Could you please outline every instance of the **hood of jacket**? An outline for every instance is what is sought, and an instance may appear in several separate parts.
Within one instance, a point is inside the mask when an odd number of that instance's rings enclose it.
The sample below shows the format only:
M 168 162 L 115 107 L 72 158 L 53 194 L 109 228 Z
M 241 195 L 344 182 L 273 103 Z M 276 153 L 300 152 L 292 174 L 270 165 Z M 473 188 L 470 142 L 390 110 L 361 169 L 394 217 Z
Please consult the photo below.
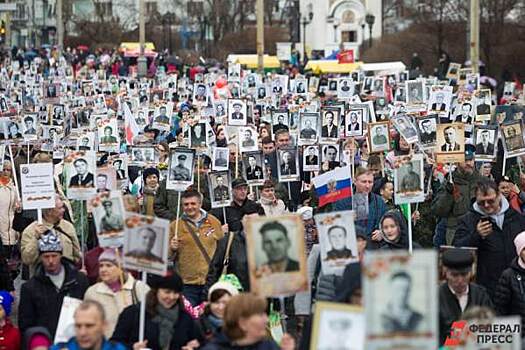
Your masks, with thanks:
M 504 221 L 504 217 L 506 212 L 510 207 L 508 200 L 505 197 L 501 195 L 501 206 L 500 210 L 496 213 L 491 215 L 488 215 L 482 211 L 478 204 L 476 203 L 473 204 L 473 210 L 483 216 L 488 216 L 497 224 L 500 229 L 502 229 Z
M 387 218 L 394 220 L 399 228 L 400 232 L 398 237 L 395 241 L 391 241 L 387 239 L 385 235 L 382 233 L 383 240 L 381 246 L 383 248 L 387 248 L 384 246 L 389 246 L 396 249 L 408 249 L 409 245 L 408 234 L 408 227 L 406 222 L 399 211 L 395 210 L 392 210 L 385 213 L 382 217 L 380 221 L 380 227 L 382 227 L 383 221 Z

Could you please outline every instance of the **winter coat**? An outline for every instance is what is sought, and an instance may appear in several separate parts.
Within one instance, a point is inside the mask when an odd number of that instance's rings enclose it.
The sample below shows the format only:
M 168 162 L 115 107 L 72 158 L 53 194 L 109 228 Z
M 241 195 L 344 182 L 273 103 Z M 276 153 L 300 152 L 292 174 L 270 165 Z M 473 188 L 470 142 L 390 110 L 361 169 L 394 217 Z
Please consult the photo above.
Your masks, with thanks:
M 59 291 L 45 273 L 41 264 L 36 267 L 35 275 L 22 286 L 21 289 L 19 311 L 19 326 L 22 332 L 31 327 L 40 326 L 46 327 L 54 339 L 55 333 L 64 297 L 68 296 L 73 298 L 82 299 L 89 285 L 87 277 L 76 269 L 71 262 L 63 257 L 62 264 L 65 270 L 65 276 L 64 283 Z
M 522 327 L 525 327 L 525 270 L 518 263 L 518 258 L 516 257 L 508 268 L 503 271 L 496 287 L 493 300 L 494 300 L 495 309 L 499 315 L 517 315 L 521 316 Z
M 493 233 L 483 239 L 477 232 L 476 227 L 483 215 L 473 209 L 470 211 L 459 220 L 453 243 L 457 247 L 476 247 L 478 256 L 477 271 L 477 283 L 485 287 L 492 297 L 494 293 L 496 285 L 502 273 L 510 264 L 516 256 L 516 250 L 513 242 L 515 237 L 525 229 L 525 217 L 521 215 L 509 207 L 504 214 L 503 230 L 493 223 Z
M 107 324 L 105 335 L 108 339 L 112 335 L 118 319 L 119 315 L 125 308 L 142 300 L 142 296 L 148 292 L 150 288 L 142 282 L 137 280 L 130 274 L 128 274 L 127 279 L 120 291 L 114 293 L 105 282 L 100 282 L 90 287 L 86 292 L 84 298 L 86 300 L 94 300 L 99 302 L 105 311 Z
M 17 199 L 16 190 L 11 180 L 7 185 L 0 185 L 0 235 L 4 246 L 14 245 L 18 242 L 19 238 L 19 233 L 13 229 L 13 221 L 15 213 L 15 207 Z
M 459 218 L 469 211 L 475 198 L 475 189 L 477 184 L 482 178 L 476 170 L 471 174 L 465 173 L 458 169 L 452 172 L 453 184 L 448 181 L 444 182 L 433 200 L 431 208 L 433 213 L 438 217 L 447 219 L 447 244 L 451 244 L 458 222 Z
M 7 318 L 6 323 L 3 327 L 0 327 L 0 350 L 21 350 L 21 335 L 19 329 L 13 325 L 9 319 Z
M 60 343 L 52 346 L 49 350 L 82 350 L 79 345 L 75 338 L 71 338 L 68 342 L 64 343 Z M 100 349 L 103 350 L 126 350 L 127 348 L 123 345 L 119 343 L 109 341 L 104 339 L 102 345 Z
M 111 338 L 112 341 L 119 342 L 130 348 L 138 341 L 139 332 L 140 304 L 128 306 L 120 315 L 115 330 Z M 179 317 L 175 326 L 175 331 L 172 338 L 169 350 L 175 350 L 180 349 L 193 339 L 202 340 L 198 327 L 189 314 L 184 311 L 181 304 Z M 155 316 L 147 311 L 145 320 L 144 339 L 148 341 L 147 347 L 153 350 L 162 350 L 159 344 L 159 325 L 152 320 Z
M 400 235 L 396 241 L 390 241 L 385 237 L 380 241 L 374 241 L 370 240 L 367 246 L 368 249 L 372 250 L 376 249 L 387 250 L 396 250 L 400 249 L 407 250 L 409 249 L 409 242 L 408 229 L 407 222 L 399 211 L 395 210 L 391 210 L 384 214 L 380 221 L 379 230 L 385 218 L 389 218 L 393 219 L 397 224 L 400 229 Z M 412 241 L 412 245 L 413 249 L 418 249 L 422 247 L 416 242 Z
M 366 235 L 371 236 L 372 232 L 379 228 L 379 223 L 382 216 L 386 213 L 387 209 L 386 205 L 382 197 L 374 193 L 370 193 L 368 196 L 369 209 L 368 216 L 368 220 L 355 220 L 356 225 L 362 228 L 366 228 Z M 333 211 L 352 210 L 352 199 L 350 198 L 348 199 L 341 200 L 333 204 Z
M 450 334 L 450 328 L 453 322 L 461 319 L 462 313 L 458 299 L 451 291 L 447 283 L 446 282 L 440 285 L 438 292 L 439 294 L 439 317 L 440 339 L 440 345 L 444 342 L 446 337 Z M 468 300 L 465 311 L 472 307 L 477 306 L 487 307 L 493 309 L 494 307 L 490 298 L 485 288 L 474 283 L 469 284 Z
M 227 223 L 230 231 L 236 232 L 242 230 L 242 225 L 241 221 L 246 212 L 254 212 L 259 206 L 259 204 L 255 202 L 248 199 L 246 199 L 240 207 L 238 204 L 232 201 L 231 205 L 225 208 L 223 213 L 223 208 L 216 208 L 210 211 L 210 213 L 220 220 L 221 224 Z M 224 212 L 226 215 L 226 222 L 224 222 Z
M 279 350 L 280 348 L 272 339 L 268 339 L 262 340 L 254 344 L 246 346 L 237 346 L 232 344 L 232 343 L 224 333 L 220 333 L 211 341 L 203 347 L 202 346 L 201 350 L 260 350 Z
M 245 292 L 250 291 L 250 285 L 248 264 L 246 246 L 246 237 L 244 232 L 235 232 L 234 237 L 231 244 L 228 267 L 226 272 L 229 274 L 233 274 L 237 277 Z M 230 232 L 217 243 L 217 247 L 211 261 L 203 293 L 204 300 L 208 299 L 207 293 L 210 287 L 219 280 L 222 273 L 224 260 L 226 252 Z

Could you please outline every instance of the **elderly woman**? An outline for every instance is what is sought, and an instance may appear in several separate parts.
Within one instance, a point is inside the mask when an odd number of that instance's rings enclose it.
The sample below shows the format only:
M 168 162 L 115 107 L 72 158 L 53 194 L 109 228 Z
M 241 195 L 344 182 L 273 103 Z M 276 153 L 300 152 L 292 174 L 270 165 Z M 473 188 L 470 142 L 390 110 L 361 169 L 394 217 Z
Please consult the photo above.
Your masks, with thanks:
M 202 349 L 207 350 L 232 349 L 267 350 L 278 350 L 276 349 L 291 350 L 296 346 L 292 337 L 285 333 L 280 347 L 271 339 L 267 335 L 268 316 L 266 312 L 267 306 L 266 300 L 251 294 L 241 294 L 231 298 L 227 305 L 224 314 L 224 322 L 222 332 Z
M 181 277 L 174 273 L 165 277 L 155 277 L 150 283 L 151 288 L 146 297 L 146 312 L 144 342 L 139 342 L 138 328 L 140 316 L 140 304 L 129 306 L 121 313 L 111 340 L 122 343 L 129 348 L 138 349 L 147 348 L 153 350 L 176 350 L 184 347 L 197 348 L 202 340 L 198 327 L 190 316 L 184 309 L 181 296 L 183 284 Z
M 135 280 L 132 275 L 123 271 L 115 249 L 108 249 L 103 251 L 99 258 L 99 276 L 100 282 L 92 286 L 86 291 L 85 300 L 94 300 L 99 302 L 103 307 L 106 314 L 107 326 L 105 334 L 108 339 L 111 336 L 116 325 L 119 314 L 127 307 L 138 302 L 140 297 L 148 291 L 149 287 L 140 281 Z

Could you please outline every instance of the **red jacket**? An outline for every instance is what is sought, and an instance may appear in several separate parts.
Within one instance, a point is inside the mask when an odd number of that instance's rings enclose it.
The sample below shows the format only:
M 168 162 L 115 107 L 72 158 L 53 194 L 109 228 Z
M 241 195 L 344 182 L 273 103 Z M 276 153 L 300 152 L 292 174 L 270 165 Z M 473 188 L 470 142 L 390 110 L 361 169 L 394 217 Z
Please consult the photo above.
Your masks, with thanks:
M 9 319 L 7 319 L 6 324 L 2 327 L 0 327 L 0 350 L 21 350 L 21 335 L 19 329 L 13 325 Z

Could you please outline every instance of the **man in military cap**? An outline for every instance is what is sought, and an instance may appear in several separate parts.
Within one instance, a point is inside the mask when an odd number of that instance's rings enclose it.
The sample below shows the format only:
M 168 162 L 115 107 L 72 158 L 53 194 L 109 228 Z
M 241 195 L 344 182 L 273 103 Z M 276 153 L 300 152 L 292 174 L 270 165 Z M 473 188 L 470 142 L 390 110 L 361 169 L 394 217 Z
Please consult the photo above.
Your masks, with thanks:
M 105 215 L 101 218 L 100 228 L 102 232 L 115 231 L 121 231 L 123 228 L 123 221 L 122 217 L 114 213 L 112 209 L 113 204 L 111 200 L 104 200 L 102 203 L 105 211 Z
M 239 102 L 234 102 L 233 105 L 234 112 L 231 115 L 231 119 L 234 120 L 240 120 L 244 119 L 244 115 L 241 111 L 242 107 L 242 104 Z
M 191 181 L 191 174 L 189 169 L 185 167 L 185 163 L 187 158 L 187 155 L 183 154 L 179 154 L 177 158 L 178 159 L 178 163 L 174 168 L 173 166 L 170 178 L 171 181 Z
M 219 174 L 216 178 L 217 185 L 213 190 L 214 202 L 219 202 L 228 201 L 230 197 L 228 188 L 224 183 L 224 178 L 220 175 Z
M 487 291 L 481 286 L 470 282 L 472 275 L 473 253 L 470 249 L 458 248 L 446 249 L 442 256 L 442 262 L 445 274 L 446 280 L 439 288 L 439 312 L 440 334 L 440 343 L 441 345 L 450 333 L 451 324 L 455 321 L 460 320 L 462 314 L 469 308 L 476 306 L 481 306 L 493 308 L 493 305 Z

